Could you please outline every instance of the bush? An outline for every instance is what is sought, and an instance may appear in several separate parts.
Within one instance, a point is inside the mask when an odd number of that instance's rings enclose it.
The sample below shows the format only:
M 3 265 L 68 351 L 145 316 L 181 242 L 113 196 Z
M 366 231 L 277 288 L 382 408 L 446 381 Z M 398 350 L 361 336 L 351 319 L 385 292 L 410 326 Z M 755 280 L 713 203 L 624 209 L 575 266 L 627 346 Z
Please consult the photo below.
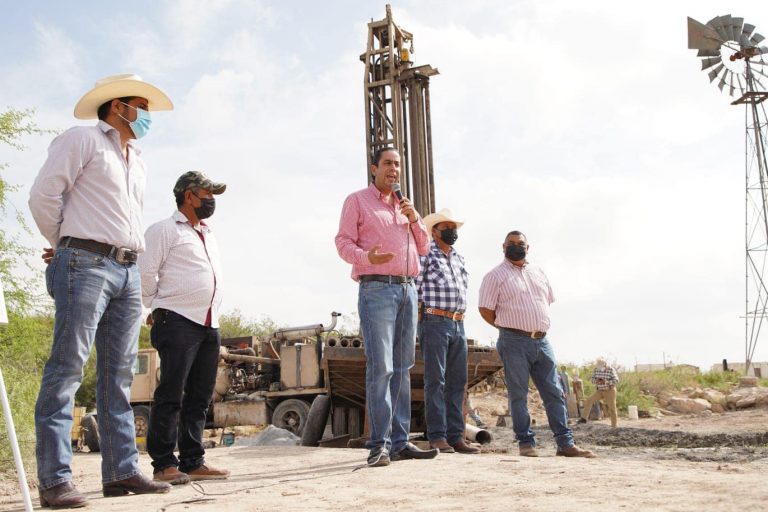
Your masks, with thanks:
M 30 316 L 24 317 L 12 312 L 9 315 L 9 324 L 0 328 L 0 359 L 5 383 L 9 398 L 15 428 L 26 470 L 30 475 L 34 475 L 34 452 L 35 446 L 34 409 L 40 384 L 42 369 L 50 351 L 53 327 L 53 317 L 49 315 Z M 0 461 L 4 462 L 0 468 L 0 474 L 14 471 L 12 453 L 6 430 L 0 430 Z

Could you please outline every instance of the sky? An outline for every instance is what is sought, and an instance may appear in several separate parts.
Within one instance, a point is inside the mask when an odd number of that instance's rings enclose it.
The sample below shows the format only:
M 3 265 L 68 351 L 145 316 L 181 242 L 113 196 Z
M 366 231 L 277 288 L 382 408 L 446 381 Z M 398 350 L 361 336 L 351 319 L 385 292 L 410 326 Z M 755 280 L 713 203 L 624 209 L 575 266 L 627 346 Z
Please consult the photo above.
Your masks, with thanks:
M 476 310 L 481 277 L 502 261 L 504 235 L 513 228 L 525 232 L 531 245 L 529 259 L 544 268 L 556 294 L 549 337 L 560 362 L 580 364 L 601 356 L 629 368 L 637 363 L 689 363 L 706 369 L 722 360 L 744 361 L 745 111 L 709 82 L 687 40 L 686 16 L 705 22 L 717 15 L 734 14 L 768 33 L 768 11 L 721 12 L 722 3 L 707 0 L 624 4 L 600 0 L 480 0 L 472 1 L 392 1 L 395 23 L 414 34 L 414 64 L 430 64 L 441 72 L 430 81 L 437 209 L 449 207 L 466 220 L 455 248 L 465 257 L 470 276 L 467 336 L 486 346 L 495 343 L 496 330 L 483 322 Z M 163 89 L 175 103 L 175 111 L 155 113 L 150 134 L 140 141 L 148 171 L 144 218 L 146 226 L 169 216 L 175 208 L 171 190 L 179 174 L 199 169 L 229 186 L 210 221 L 223 254 L 224 311 L 236 310 L 254 321 L 268 317 L 283 325 L 329 324 L 331 311 L 343 312 L 347 326 L 354 326 L 358 289 L 334 245 L 342 203 L 347 195 L 366 186 L 364 68 L 358 57 L 365 51 L 368 21 L 385 17 L 384 1 L 141 0 L 125 3 L 39 1 L 6 4 L 0 24 L 0 108 L 35 109 L 34 120 L 41 128 L 61 130 L 86 122 L 73 119 L 73 106 L 99 77 L 132 72 Z M 34 227 L 27 244 L 42 248 L 46 242 L 36 231 L 27 207 L 28 190 L 45 158 L 51 135 L 25 137 L 23 153 L 0 145 L 4 179 L 22 187 L 11 199 Z M 768 341 L 759 340 L 754 361 L 768 361 Z

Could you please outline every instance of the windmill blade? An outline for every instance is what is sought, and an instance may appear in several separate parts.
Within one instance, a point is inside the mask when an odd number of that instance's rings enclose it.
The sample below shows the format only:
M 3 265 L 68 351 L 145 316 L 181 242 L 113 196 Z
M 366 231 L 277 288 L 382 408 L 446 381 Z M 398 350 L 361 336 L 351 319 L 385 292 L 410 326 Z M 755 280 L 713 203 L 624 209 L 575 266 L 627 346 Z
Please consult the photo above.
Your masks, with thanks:
M 710 26 L 705 25 L 689 17 L 688 18 L 688 49 L 697 49 L 701 51 L 713 51 L 717 52 L 723 42 L 722 38 L 716 30 Z M 702 56 L 714 56 L 717 54 L 711 55 L 699 55 Z
M 717 68 L 709 72 L 708 75 L 710 82 L 713 82 L 714 80 L 720 72 L 725 66 L 721 63 Z
M 721 17 L 718 16 L 707 22 L 707 26 L 709 26 L 716 30 L 720 37 L 722 41 L 727 41 L 727 35 L 723 27 L 723 23 Z
M 738 17 L 732 17 L 732 23 L 734 39 L 738 41 L 743 29 L 744 18 Z
M 728 41 L 735 39 L 732 29 L 732 19 L 731 15 L 725 15 L 720 17 L 720 20 L 723 31 L 725 34 L 725 40 Z
M 719 48 L 715 50 L 698 50 L 697 55 L 697 57 L 712 57 L 719 56 L 720 54 Z
M 743 33 L 739 35 L 739 43 L 741 47 L 741 51 L 748 47 L 752 46 L 750 41 L 748 37 Z
M 764 54 L 768 54 L 768 46 L 761 46 L 759 49 L 759 54 L 764 55 Z
M 721 62 L 722 60 L 720 56 L 716 56 L 718 57 L 709 57 L 702 60 L 702 70 L 705 70 Z
M 744 23 L 742 33 L 746 38 L 749 38 L 753 31 L 754 31 L 755 27 L 754 25 L 748 23 Z
M 750 40 L 753 46 L 757 46 L 759 43 L 765 39 L 765 37 L 758 33 L 754 33 Z
M 725 74 L 724 77 L 721 78 L 718 84 L 718 87 L 721 92 L 726 84 L 725 78 Z M 727 75 L 727 70 L 726 73 Z

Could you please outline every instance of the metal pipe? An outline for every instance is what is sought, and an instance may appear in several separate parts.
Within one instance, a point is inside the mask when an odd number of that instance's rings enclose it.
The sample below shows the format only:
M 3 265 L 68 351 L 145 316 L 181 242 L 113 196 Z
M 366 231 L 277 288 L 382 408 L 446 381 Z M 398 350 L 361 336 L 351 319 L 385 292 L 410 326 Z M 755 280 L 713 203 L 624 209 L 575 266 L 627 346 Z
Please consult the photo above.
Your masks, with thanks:
M 358 337 L 355 337 L 351 339 L 351 346 L 355 348 L 359 348 L 362 347 L 363 343 L 362 339 Z
M 227 353 L 225 354 L 223 353 L 219 355 L 221 359 L 228 361 L 242 362 L 258 364 L 260 363 L 271 364 L 279 364 L 279 360 L 274 359 L 272 358 L 244 355 L 231 354 Z
M 328 332 L 334 330 L 337 322 L 337 318 L 342 315 L 336 312 L 332 312 L 332 324 L 326 328 L 321 324 L 317 324 L 283 329 L 276 331 L 272 334 L 272 338 L 282 341 L 294 340 L 316 336 L 324 332 Z
M 329 347 L 333 347 L 337 346 L 340 342 L 340 338 L 333 336 L 335 337 L 327 337 L 326 340 L 326 345 Z
M 349 338 L 345 337 L 342 337 L 340 341 L 340 346 L 343 347 L 347 347 L 350 345 L 350 341 Z
M 465 424 L 465 435 L 468 440 L 482 444 L 489 444 L 493 439 L 491 432 L 487 430 L 478 428 L 478 427 L 469 424 Z

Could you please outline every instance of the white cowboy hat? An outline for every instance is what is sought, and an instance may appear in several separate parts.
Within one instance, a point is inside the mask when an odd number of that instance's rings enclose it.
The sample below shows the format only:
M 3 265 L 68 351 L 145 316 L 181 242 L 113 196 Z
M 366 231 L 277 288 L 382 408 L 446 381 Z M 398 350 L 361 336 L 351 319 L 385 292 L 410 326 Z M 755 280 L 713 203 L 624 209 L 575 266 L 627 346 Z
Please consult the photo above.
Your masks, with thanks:
M 432 228 L 437 224 L 443 222 L 452 222 L 456 224 L 458 229 L 462 226 L 464 222 L 458 219 L 454 214 L 451 209 L 445 208 L 438 211 L 440 212 L 430 214 L 423 219 L 428 232 L 431 237 Z
M 150 111 L 173 110 L 173 104 L 167 95 L 156 87 L 142 80 L 137 74 L 119 74 L 99 79 L 92 90 L 87 92 L 77 103 L 74 110 L 74 116 L 79 119 L 97 119 L 97 110 L 104 103 L 116 98 L 132 96 L 144 98 L 148 100 Z

